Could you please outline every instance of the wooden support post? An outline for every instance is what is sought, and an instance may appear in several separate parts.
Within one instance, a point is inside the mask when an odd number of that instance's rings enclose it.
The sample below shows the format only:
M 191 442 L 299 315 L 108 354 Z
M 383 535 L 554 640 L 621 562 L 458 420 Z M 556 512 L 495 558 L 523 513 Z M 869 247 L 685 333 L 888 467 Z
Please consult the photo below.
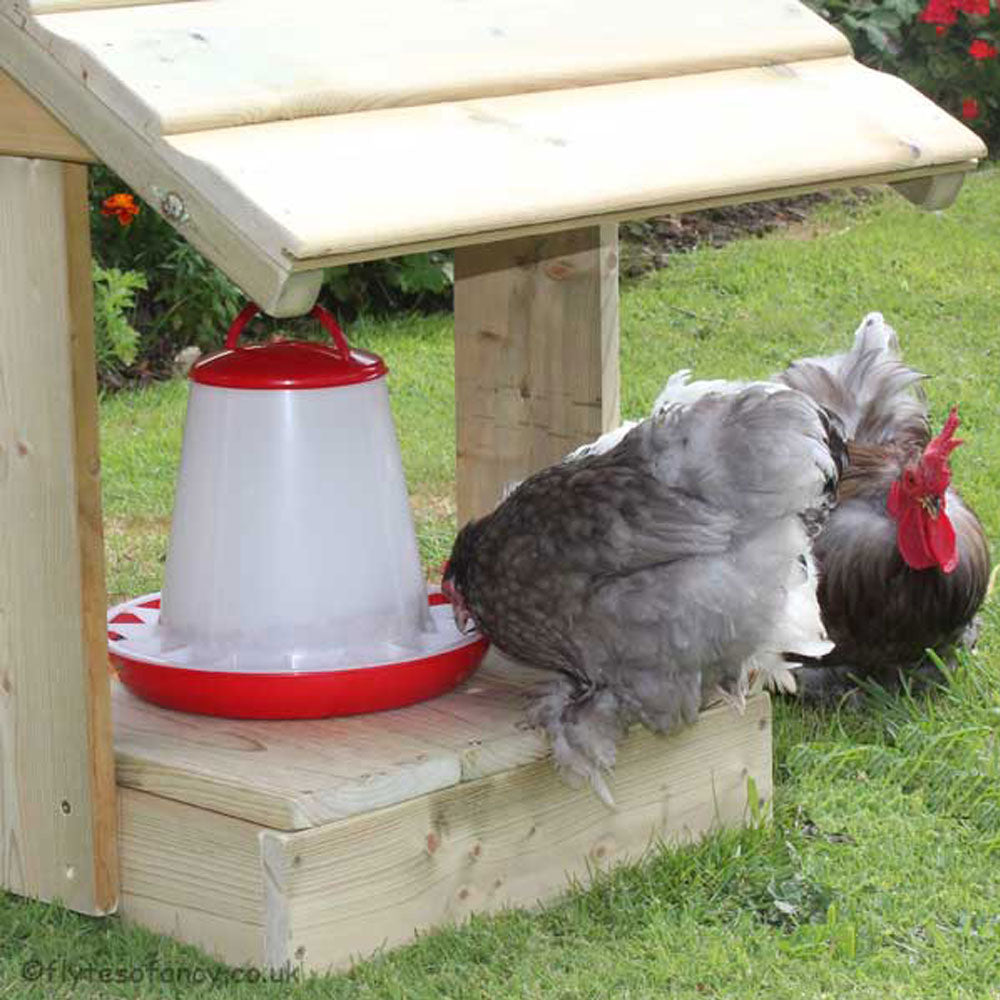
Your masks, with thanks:
M 893 182 L 892 187 L 901 195 L 917 206 L 929 211 L 938 211 L 950 207 L 956 199 L 965 179 L 965 172 L 957 172 L 920 177 L 909 180 Z
M 619 424 L 618 302 L 617 231 L 615 225 L 603 225 L 458 249 L 455 261 L 455 301 L 458 515 L 460 524 L 493 508 L 506 484 L 560 459 L 569 450 Z
M 105 613 L 106 600 L 100 502 L 98 435 L 86 166 L 0 156 L 0 540 L 0 886 L 33 897 L 62 900 L 71 909 L 97 914 L 112 911 L 117 904 L 117 842 Z
M 0 70 L 0 155 L 35 157 L 82 162 L 95 162 L 93 155 L 44 108 L 7 74 Z

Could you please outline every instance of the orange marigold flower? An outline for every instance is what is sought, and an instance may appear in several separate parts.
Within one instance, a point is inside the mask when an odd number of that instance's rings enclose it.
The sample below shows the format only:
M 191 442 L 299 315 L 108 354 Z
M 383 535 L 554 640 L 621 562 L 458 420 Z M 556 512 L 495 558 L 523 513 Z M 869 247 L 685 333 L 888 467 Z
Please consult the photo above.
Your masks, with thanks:
M 117 193 L 105 199 L 102 203 L 101 214 L 106 217 L 117 216 L 120 226 L 128 226 L 139 213 L 140 209 L 132 195 L 128 193 Z
M 994 58 L 999 54 L 997 48 L 988 42 L 982 39 L 976 39 L 971 43 L 968 51 L 971 57 L 976 60 L 982 60 Z
M 978 101 L 973 98 L 967 98 L 963 100 L 961 112 L 963 118 L 970 120 L 977 118 L 980 113 L 980 109 Z

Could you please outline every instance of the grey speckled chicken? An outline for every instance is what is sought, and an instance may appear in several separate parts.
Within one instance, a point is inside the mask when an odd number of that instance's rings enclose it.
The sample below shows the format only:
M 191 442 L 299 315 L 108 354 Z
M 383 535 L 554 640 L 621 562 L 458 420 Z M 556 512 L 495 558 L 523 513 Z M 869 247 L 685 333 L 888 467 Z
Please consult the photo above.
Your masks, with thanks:
M 853 686 L 853 676 L 869 677 L 892 687 L 901 673 L 927 672 L 923 654 L 928 647 L 945 656 L 970 625 L 986 594 L 990 569 L 987 541 L 978 519 L 952 486 L 948 455 L 962 442 L 953 437 L 959 422 L 954 410 L 940 433 L 932 438 L 926 400 L 920 388 L 921 374 L 902 364 L 897 336 L 878 312 L 864 318 L 850 352 L 795 362 L 777 380 L 804 392 L 838 416 L 847 433 L 849 464 L 840 482 L 836 507 L 813 545 L 819 572 L 818 596 L 824 621 L 835 647 L 823 660 L 824 667 L 805 668 L 797 674 L 804 696 L 816 699 L 839 697 Z
M 548 468 L 524 481 L 491 513 L 466 525 L 458 536 L 442 582 L 461 628 L 471 618 L 498 648 L 514 659 L 559 675 L 531 709 L 531 721 L 547 729 L 559 767 L 589 780 L 604 800 L 611 800 L 604 778 L 614 763 L 616 742 L 633 720 L 661 733 L 694 721 L 704 700 L 718 694 L 740 706 L 751 671 L 782 670 L 780 654 L 786 643 L 788 594 L 802 585 L 809 543 L 805 515 L 822 509 L 836 487 L 841 442 L 825 412 L 804 395 L 772 384 L 708 385 L 709 392 L 675 383 L 679 402 L 665 401 L 658 415 L 631 428 L 614 447 Z

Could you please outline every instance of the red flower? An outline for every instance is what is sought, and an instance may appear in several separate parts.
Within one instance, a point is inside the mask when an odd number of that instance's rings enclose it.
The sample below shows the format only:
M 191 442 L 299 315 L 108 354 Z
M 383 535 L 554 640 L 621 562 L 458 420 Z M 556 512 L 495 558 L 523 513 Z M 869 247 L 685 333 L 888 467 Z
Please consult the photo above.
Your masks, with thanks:
M 971 57 L 976 60 L 983 60 L 993 58 L 998 55 L 998 51 L 996 47 L 982 39 L 976 39 L 971 43 L 968 51 Z
M 970 2 L 970 0 L 929 0 L 919 16 L 919 20 L 925 23 L 943 26 L 950 25 L 957 21 L 957 12 L 960 2 Z
M 978 101 L 973 98 L 967 98 L 963 100 L 961 112 L 963 119 L 970 120 L 977 118 L 980 113 L 980 109 Z
M 972 16 L 988 16 L 990 12 L 990 0 L 927 0 L 926 6 L 919 16 L 919 20 L 925 23 L 946 26 L 956 23 L 958 10 Z M 944 33 L 938 30 L 938 34 Z
M 944 35 L 947 32 L 948 28 L 944 25 L 938 24 L 935 29 L 938 36 Z
M 116 216 L 121 226 L 128 226 L 139 213 L 140 209 L 135 202 L 133 195 L 126 193 L 118 193 L 107 198 L 102 202 L 101 214 L 106 217 Z

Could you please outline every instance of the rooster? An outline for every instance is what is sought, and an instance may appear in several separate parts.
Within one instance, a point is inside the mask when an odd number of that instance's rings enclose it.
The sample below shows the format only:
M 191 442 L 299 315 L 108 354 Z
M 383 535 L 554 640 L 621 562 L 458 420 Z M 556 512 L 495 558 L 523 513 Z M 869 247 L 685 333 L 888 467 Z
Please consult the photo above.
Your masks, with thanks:
M 839 483 L 836 506 L 813 544 L 819 571 L 818 596 L 825 626 L 835 647 L 818 666 L 799 671 L 801 693 L 812 699 L 836 698 L 850 690 L 855 677 L 874 679 L 888 688 L 897 685 L 901 674 L 919 676 L 935 670 L 924 658 L 927 648 L 944 658 L 969 628 L 986 595 L 990 571 L 989 549 L 980 521 L 951 485 L 950 454 L 963 442 L 954 436 L 960 422 L 953 408 L 940 433 L 932 438 L 927 405 L 920 383 L 924 376 L 902 364 L 897 336 L 879 313 L 870 313 L 858 328 L 852 349 L 848 353 L 798 361 L 776 378 L 780 383 L 799 390 L 837 416 L 847 433 L 848 467 Z
M 838 481 L 843 442 L 825 411 L 802 393 L 773 384 L 688 384 L 680 378 L 656 415 L 619 434 L 619 440 L 539 472 L 515 487 L 493 512 L 466 525 L 458 535 L 442 581 L 460 629 L 472 622 L 503 652 L 514 659 L 558 675 L 530 709 L 529 720 L 547 730 L 559 768 L 587 779 L 605 801 L 611 802 L 605 778 L 614 764 L 616 743 L 634 720 L 661 734 L 695 721 L 701 705 L 717 696 L 741 708 L 751 673 L 762 672 L 788 683 L 780 653 L 811 627 L 815 655 L 827 652 L 815 601 L 790 600 L 790 594 L 810 593 L 807 522 L 820 520 Z

